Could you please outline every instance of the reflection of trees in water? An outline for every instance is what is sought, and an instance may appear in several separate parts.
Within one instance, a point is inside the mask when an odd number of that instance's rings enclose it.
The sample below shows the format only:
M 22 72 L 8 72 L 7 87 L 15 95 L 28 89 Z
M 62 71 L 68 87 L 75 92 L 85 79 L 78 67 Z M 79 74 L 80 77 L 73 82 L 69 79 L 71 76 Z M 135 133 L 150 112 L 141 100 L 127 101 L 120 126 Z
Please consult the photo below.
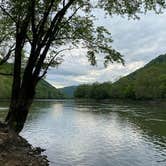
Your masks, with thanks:
M 127 114 L 120 115 L 125 118 L 127 117 L 130 123 L 136 125 L 141 130 L 142 134 L 143 137 L 146 142 L 152 142 L 155 146 L 155 148 L 161 151 L 165 151 L 166 145 L 166 120 L 164 120 L 156 119 L 154 115 L 154 118 L 149 118 L 145 116 L 136 116 L 136 117 L 130 114 L 131 113 L 125 113 Z M 147 111 L 146 109 L 145 111 Z
M 52 108 L 54 104 L 59 103 L 59 101 L 51 100 L 36 100 L 33 104 L 30 110 L 30 112 L 27 119 L 28 122 L 37 121 L 37 119 L 41 117 L 43 113 L 44 114 L 47 114 L 47 110 L 48 111 Z
M 150 140 L 147 142 L 153 142 L 156 148 L 160 150 L 165 151 L 166 145 L 166 103 L 164 102 L 155 103 L 143 102 L 138 102 L 135 104 L 128 104 L 129 108 L 127 108 L 125 109 L 129 111 L 121 111 L 119 115 L 123 118 L 127 118 L 131 124 L 136 125 L 141 131 L 142 129 L 142 136 L 144 137 L 145 141 L 148 140 Z
M 76 100 L 76 108 L 80 111 L 90 111 L 96 114 L 105 113 L 110 112 L 110 113 L 114 112 L 118 115 L 120 119 L 118 120 L 122 123 L 126 123 L 126 119 L 127 120 L 131 123 L 132 127 L 138 128 L 141 132 L 143 137 L 153 143 L 160 148 L 164 149 L 166 146 L 166 105 L 165 101 L 156 102 L 152 101 L 145 101 L 115 100 L 111 101 L 107 100 L 103 101 L 87 100 Z
M 31 109 L 31 113 L 29 114 L 28 121 L 31 121 L 36 120 L 43 114 L 47 114 L 47 110 L 49 113 L 49 110 L 53 109 L 56 104 L 62 104 L 64 108 L 65 107 L 72 107 L 74 110 L 84 112 L 92 112 L 96 114 L 106 113 L 111 112 L 116 112 L 119 117 L 123 120 L 123 118 L 128 119 L 131 123 L 136 125 L 141 129 L 142 129 L 145 134 L 155 141 L 158 139 L 166 143 L 166 104 L 163 100 L 163 102 L 145 102 L 121 100 L 112 100 L 114 101 L 106 100 L 102 101 L 102 100 L 98 101 L 94 100 L 48 100 L 41 101 L 43 100 L 39 100 L 34 102 Z M 9 102 L 0 102 L 0 107 L 4 108 L 8 107 Z M 0 110 L 0 118 L 2 119 L 7 111 L 3 110 Z
M 34 122 L 41 118 L 41 116 L 43 116 L 47 117 L 47 114 L 51 113 L 49 112 L 55 109 L 55 106 L 60 105 L 62 106 L 60 107 L 65 107 L 66 105 L 69 106 L 69 104 L 73 106 L 71 107 L 75 107 L 73 105 L 73 100 L 36 100 L 33 104 L 30 110 L 30 112 L 28 116 L 28 122 L 30 122 L 34 121 Z M 58 109 L 57 107 L 56 109 Z
M 108 124 L 110 120 L 110 116 L 116 116 L 116 121 L 120 122 L 121 126 L 130 125 L 133 129 L 137 131 L 141 134 L 145 141 L 154 143 L 155 147 L 163 151 L 166 147 L 166 111 L 166 103 L 162 102 L 158 103 L 131 101 L 111 101 L 107 100 L 103 101 L 87 100 L 50 100 L 48 101 L 38 101 L 34 102 L 32 107 L 28 119 L 28 123 L 32 123 L 38 121 L 38 120 L 42 121 L 42 119 L 50 117 L 49 113 L 56 109 L 58 112 L 59 105 L 67 110 L 72 109 L 73 111 L 77 111 L 84 112 L 83 114 L 79 114 L 78 116 L 84 115 L 84 113 L 90 114 L 89 116 L 92 116 L 92 118 L 97 118 L 92 115 L 93 114 L 98 117 L 104 115 L 105 118 L 108 118 Z M 88 116 L 87 114 L 85 118 Z

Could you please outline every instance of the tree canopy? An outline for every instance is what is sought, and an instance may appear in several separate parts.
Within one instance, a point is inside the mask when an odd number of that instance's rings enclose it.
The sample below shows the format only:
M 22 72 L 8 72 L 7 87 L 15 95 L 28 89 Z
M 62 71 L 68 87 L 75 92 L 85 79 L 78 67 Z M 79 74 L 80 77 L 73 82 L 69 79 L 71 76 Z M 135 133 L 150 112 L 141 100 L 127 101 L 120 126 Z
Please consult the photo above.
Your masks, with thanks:
M 96 65 L 96 54 L 102 55 L 105 65 L 115 62 L 123 63 L 122 55 L 111 46 L 112 41 L 111 33 L 105 27 L 101 26 L 97 27 L 94 22 L 96 18 L 94 11 L 97 9 L 104 10 L 107 15 L 126 15 L 129 17 L 138 18 L 138 13 L 144 13 L 151 9 L 159 13 L 165 6 L 165 0 L 142 0 L 98 0 L 94 1 L 90 0 L 33 0 L 0 0 L 0 7 L 0 46 L 1 56 L 3 56 L 3 61 L 7 60 L 10 57 L 12 57 L 12 52 L 16 44 L 16 34 L 20 32 L 21 36 L 19 40 L 22 51 L 26 53 L 25 58 L 33 62 L 32 66 L 34 74 L 39 75 L 37 74 L 45 75 L 49 66 L 51 65 L 55 66 L 61 63 L 63 59 L 63 51 L 70 50 L 73 48 L 82 47 L 87 50 L 87 57 L 92 65 Z M 40 73 L 42 68 L 45 68 L 42 73 Z M 22 64 L 26 62 L 22 60 Z

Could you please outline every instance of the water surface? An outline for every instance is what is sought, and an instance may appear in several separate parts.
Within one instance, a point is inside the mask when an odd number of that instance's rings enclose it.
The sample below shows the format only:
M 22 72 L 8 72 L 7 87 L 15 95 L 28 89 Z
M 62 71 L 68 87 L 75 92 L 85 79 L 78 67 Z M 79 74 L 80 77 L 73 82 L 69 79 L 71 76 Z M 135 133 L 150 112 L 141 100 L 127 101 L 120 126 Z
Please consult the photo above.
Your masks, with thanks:
M 26 138 L 29 142 L 35 146 L 39 146 L 46 149 L 45 153 L 48 157 L 51 166 L 128 166 L 166 166 L 166 102 L 158 103 L 143 102 L 115 101 L 95 101 L 53 100 L 47 101 L 36 101 L 33 105 L 24 129 L 21 133 L 22 136 Z M 0 120 L 4 118 L 7 111 L 7 102 L 0 102 Z

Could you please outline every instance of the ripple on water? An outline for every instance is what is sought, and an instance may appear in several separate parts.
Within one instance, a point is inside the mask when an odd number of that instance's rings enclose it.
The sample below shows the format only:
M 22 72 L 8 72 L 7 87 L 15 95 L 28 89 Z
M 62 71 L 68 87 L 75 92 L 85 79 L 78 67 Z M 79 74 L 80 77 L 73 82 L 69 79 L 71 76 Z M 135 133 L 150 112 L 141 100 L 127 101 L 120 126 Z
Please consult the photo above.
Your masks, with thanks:
M 166 132 L 164 129 L 166 126 L 165 122 L 166 112 L 163 111 L 163 108 L 160 109 L 159 104 L 156 109 L 157 115 L 153 104 L 153 110 L 150 105 L 146 106 L 127 103 L 123 104 L 105 102 L 77 101 L 60 101 L 56 100 L 56 101 L 39 102 L 35 103 L 27 121 L 24 129 L 21 134 L 31 143 L 35 146 L 40 146 L 46 149 L 45 153 L 48 157 L 51 166 L 130 166 L 166 166 Z M 159 126 L 162 125 L 162 129 L 157 130 L 154 126 Z M 0 110 L 0 114 L 5 113 L 1 109 Z

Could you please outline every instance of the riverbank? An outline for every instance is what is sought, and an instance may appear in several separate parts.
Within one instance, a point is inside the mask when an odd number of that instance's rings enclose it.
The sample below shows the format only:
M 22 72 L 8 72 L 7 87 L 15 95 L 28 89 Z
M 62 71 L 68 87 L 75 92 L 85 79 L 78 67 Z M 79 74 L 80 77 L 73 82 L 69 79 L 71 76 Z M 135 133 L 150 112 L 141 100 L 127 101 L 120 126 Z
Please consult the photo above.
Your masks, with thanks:
M 48 163 L 47 156 L 41 155 L 41 151 L 42 153 L 44 150 L 40 148 L 35 148 L 30 145 L 25 139 L 20 136 L 13 133 L 9 131 L 5 125 L 0 122 L 0 166 L 46 166 L 50 165 Z

